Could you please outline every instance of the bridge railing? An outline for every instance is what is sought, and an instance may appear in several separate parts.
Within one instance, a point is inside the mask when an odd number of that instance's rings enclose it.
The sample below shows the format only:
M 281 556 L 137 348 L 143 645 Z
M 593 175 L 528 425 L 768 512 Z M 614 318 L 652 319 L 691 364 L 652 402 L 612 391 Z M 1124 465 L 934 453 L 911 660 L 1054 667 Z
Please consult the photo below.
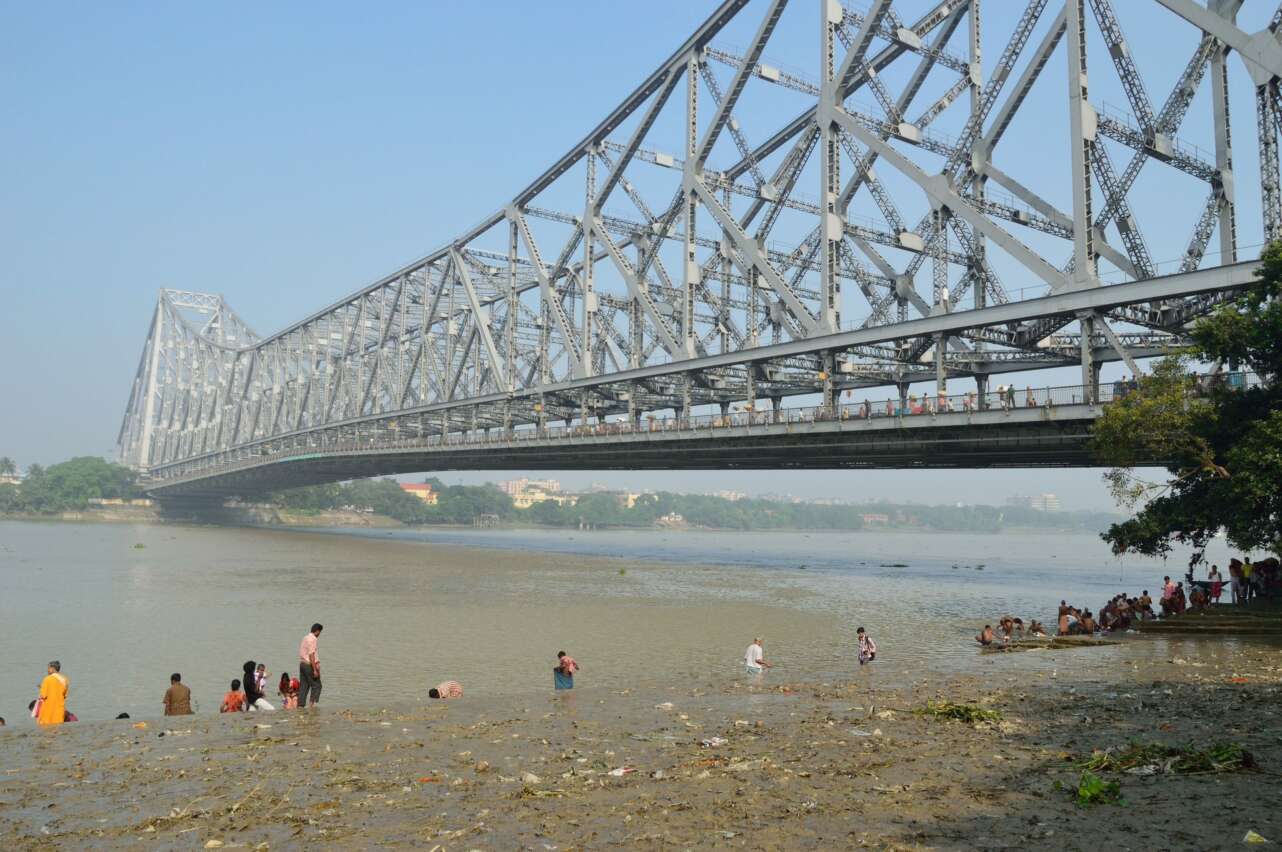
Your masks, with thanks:
M 1016 388 L 1010 383 L 981 395 L 974 391 L 957 394 L 908 394 L 905 399 L 854 399 L 849 393 L 831 408 L 822 405 L 761 410 L 735 409 L 722 414 L 661 417 L 648 415 L 638 420 L 622 419 L 554 426 L 525 423 L 506 431 L 499 426 L 432 435 L 408 434 L 388 420 L 359 425 L 353 434 L 312 433 L 241 448 L 167 467 L 164 476 L 152 480 L 155 485 L 191 475 L 211 476 L 312 454 L 334 454 L 502 445 L 513 443 L 615 436 L 694 432 L 779 425 L 916 419 L 952 414 L 1039 409 L 1051 410 L 1059 406 L 1090 404 L 1085 385 Z M 1252 373 L 1232 372 L 1195 376 L 1194 393 L 1201 396 L 1217 385 L 1239 390 L 1260 385 L 1260 378 Z M 1139 385 L 1133 380 L 1100 384 L 1093 405 L 1105 406 L 1135 391 Z

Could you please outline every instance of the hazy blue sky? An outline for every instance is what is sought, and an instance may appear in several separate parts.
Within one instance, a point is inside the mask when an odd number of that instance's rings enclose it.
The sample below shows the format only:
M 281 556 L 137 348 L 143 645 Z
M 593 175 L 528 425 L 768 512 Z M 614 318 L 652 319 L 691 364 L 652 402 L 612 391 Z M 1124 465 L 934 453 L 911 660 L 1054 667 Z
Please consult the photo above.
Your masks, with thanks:
M 482 3 L 278 4 L 0 3 L 0 137 L 4 145 L 0 226 L 0 452 L 27 464 L 87 453 L 110 455 L 157 290 L 164 286 L 222 293 L 259 332 L 269 332 L 432 250 L 504 203 L 591 127 L 684 39 L 715 5 L 705 0 L 652 0 L 646 3 L 494 2 Z M 893 472 L 864 473 L 564 475 L 571 482 L 608 481 L 687 489 L 716 486 L 813 494 L 997 502 L 1014 491 L 1055 490 L 1071 505 L 1102 505 L 1107 500 L 1095 471 Z M 1196 38 L 1160 11 L 1136 18 L 1139 1 L 1118 4 L 1138 53 L 1159 51 L 1153 97 L 1160 104 Z M 814 0 L 797 0 L 766 57 L 815 75 Z M 1063 125 L 1059 55 L 1047 70 L 1055 103 L 1029 106 L 1027 121 Z M 1197 209 L 1206 190 L 1171 189 L 1157 176 L 1147 190 L 1160 220 L 1173 195 Z M 1245 244 L 1251 244 L 1258 200 L 1249 175 L 1238 175 Z M 1157 259 L 1177 257 L 1187 239 L 1186 215 L 1167 235 L 1150 236 Z M 1253 153 L 1254 121 L 1248 100 L 1235 113 L 1235 142 Z M 990 2 L 988 68 L 1011 28 Z M 1067 151 L 1012 150 L 1016 166 L 1063 159 Z M 723 41 L 743 44 L 759 19 L 759 10 L 744 15 Z M 1180 131 L 1205 148 L 1206 127 Z

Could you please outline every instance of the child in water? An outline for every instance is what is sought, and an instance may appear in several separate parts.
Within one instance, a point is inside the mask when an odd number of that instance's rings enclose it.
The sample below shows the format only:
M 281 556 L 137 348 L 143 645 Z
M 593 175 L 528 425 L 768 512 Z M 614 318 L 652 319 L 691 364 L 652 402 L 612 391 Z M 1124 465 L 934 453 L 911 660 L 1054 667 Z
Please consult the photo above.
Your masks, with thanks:
M 282 673 L 278 688 L 278 692 L 281 698 L 282 706 L 283 709 L 295 709 L 298 705 L 298 695 L 299 683 L 297 679 L 291 679 L 287 673 Z
M 265 694 L 267 686 L 268 674 L 264 663 L 259 663 L 256 668 L 255 675 L 256 686 L 259 693 Z
M 240 712 L 244 710 L 245 694 L 241 690 L 241 681 L 238 679 L 232 679 L 230 686 L 230 691 L 224 695 L 220 709 L 220 713 L 235 712 Z

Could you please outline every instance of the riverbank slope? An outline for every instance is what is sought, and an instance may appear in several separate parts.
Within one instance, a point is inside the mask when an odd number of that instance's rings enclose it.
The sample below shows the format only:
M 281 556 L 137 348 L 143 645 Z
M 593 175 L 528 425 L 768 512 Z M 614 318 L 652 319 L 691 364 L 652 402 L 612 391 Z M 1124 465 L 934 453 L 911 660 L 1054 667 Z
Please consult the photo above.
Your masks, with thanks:
M 142 727 L 134 720 L 0 731 L 5 763 L 0 780 L 0 846 L 11 849 L 161 846 L 168 848 L 278 848 L 305 843 L 347 848 L 400 843 L 434 849 L 636 847 L 976 849 L 1095 847 L 1102 836 L 1119 849 L 1232 847 L 1250 830 L 1273 840 L 1282 839 L 1282 815 L 1275 802 L 1282 752 L 1278 695 L 1282 651 L 1256 645 L 1218 663 L 1191 658 L 1120 666 L 1109 679 L 1076 682 L 1069 674 L 1079 650 L 1059 652 L 1060 671 L 1013 678 L 1002 665 L 965 678 L 931 678 L 897 690 L 871 689 L 869 682 L 731 684 L 705 690 L 593 691 L 485 701 L 417 702 L 355 710 L 154 719 Z M 1130 772 L 1099 771 L 1102 781 L 1118 783 L 1123 803 L 1080 806 L 1074 801 L 1084 758 L 1132 742 L 1197 746 L 1233 741 L 1246 749 L 1259 769 L 1181 774 L 1161 761 Z M 930 701 L 947 699 L 996 711 L 1001 717 L 967 723 L 918 714 Z

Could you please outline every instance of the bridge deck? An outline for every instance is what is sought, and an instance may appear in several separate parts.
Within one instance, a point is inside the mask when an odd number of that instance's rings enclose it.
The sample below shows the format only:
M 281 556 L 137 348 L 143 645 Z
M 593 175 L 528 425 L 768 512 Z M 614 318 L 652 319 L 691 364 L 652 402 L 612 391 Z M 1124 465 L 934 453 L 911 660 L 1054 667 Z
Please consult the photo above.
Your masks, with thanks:
M 156 497 L 214 497 L 253 493 L 345 479 L 421 471 L 533 469 L 779 469 L 1057 467 L 1093 465 L 1087 446 L 1089 426 L 1103 409 L 1096 405 L 1069 405 L 885 417 L 746 424 L 729 418 L 693 428 L 629 427 L 625 424 L 497 435 L 453 436 L 445 444 L 434 438 L 352 442 L 306 450 L 288 450 L 211 465 L 172 475 L 149 486 Z

